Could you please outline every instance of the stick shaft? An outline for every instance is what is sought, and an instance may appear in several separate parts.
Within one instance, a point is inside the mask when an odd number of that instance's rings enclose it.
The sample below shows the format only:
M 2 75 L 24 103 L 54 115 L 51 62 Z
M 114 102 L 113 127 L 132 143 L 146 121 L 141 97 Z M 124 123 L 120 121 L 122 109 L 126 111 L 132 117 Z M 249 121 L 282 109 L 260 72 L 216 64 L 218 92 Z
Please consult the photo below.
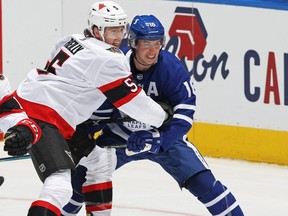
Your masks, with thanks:
M 12 156 L 0 158 L 0 162 L 4 162 L 11 161 L 19 160 L 28 159 L 32 157 L 29 155 L 24 155 L 22 156 Z
M 29 155 L 24 155 L 22 156 L 11 156 L 0 158 L 0 162 L 4 162 L 11 161 L 19 160 L 28 159 L 32 157 Z M 117 145 L 106 146 L 104 147 L 111 148 L 125 148 L 126 146 L 126 144 L 118 144 L 120 145 L 115 144 Z

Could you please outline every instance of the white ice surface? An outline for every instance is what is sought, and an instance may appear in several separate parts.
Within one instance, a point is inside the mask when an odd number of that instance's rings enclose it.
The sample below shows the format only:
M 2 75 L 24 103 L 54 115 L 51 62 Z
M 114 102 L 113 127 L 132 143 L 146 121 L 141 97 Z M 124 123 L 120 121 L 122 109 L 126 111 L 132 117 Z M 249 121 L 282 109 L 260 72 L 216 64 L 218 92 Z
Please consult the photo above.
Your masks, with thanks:
M 180 190 L 177 184 L 160 166 L 149 161 L 132 162 L 114 173 L 114 191 L 113 216 L 208 216 L 210 215 L 201 203 L 186 190 Z M 288 216 L 288 166 L 283 166 L 248 162 L 235 160 L 209 158 L 205 157 L 215 175 L 220 180 L 233 192 L 241 206 L 246 216 Z M 38 178 L 30 159 L 16 161 L 0 162 L 0 176 L 5 176 L 5 182 L 0 188 L 0 216 L 26 216 L 28 208 L 33 200 L 37 199 L 42 184 Z M 0 156 L 5 157 L 7 156 L 2 150 L 3 145 L 1 145 Z M 85 216 L 84 210 L 81 210 L 80 216 Z

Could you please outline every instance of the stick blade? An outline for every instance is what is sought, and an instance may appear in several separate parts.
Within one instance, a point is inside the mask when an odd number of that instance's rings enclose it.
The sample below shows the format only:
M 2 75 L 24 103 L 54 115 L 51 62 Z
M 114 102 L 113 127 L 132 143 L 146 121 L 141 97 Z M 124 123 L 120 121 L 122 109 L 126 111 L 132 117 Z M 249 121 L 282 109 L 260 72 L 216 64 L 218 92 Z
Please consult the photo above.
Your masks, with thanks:
M 138 152 L 129 151 L 126 147 L 125 152 L 127 156 L 131 156 L 137 154 L 149 151 L 151 149 L 152 145 L 147 143 L 146 142 L 144 149 Z

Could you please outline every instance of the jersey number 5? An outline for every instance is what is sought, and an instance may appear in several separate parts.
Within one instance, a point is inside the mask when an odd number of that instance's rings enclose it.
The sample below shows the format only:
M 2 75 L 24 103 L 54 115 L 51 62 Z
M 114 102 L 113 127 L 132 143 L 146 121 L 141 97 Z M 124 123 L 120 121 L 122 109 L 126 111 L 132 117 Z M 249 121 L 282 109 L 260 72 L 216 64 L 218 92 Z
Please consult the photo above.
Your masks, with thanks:
M 132 78 L 128 78 L 124 80 L 124 82 L 130 89 L 130 91 L 134 93 L 137 92 L 138 88 L 138 86 L 130 79 Z
M 63 64 L 70 56 L 62 50 L 60 50 L 58 54 L 55 56 L 51 62 L 47 62 L 46 67 L 45 65 L 45 69 L 44 71 L 42 70 L 38 70 L 39 74 L 44 74 L 51 73 L 56 75 L 56 68 L 57 66 L 62 67 Z

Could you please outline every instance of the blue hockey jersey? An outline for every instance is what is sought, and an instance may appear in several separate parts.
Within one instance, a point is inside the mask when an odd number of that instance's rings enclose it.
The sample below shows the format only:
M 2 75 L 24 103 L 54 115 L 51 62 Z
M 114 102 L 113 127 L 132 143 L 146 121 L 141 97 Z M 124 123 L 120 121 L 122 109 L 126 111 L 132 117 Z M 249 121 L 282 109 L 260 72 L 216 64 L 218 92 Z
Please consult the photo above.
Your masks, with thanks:
M 126 54 L 127 58 L 129 59 L 134 82 L 144 89 L 147 95 L 156 101 L 160 101 L 168 104 L 173 107 L 174 114 L 172 119 L 168 124 L 161 127 L 160 129 L 165 141 L 162 146 L 165 152 L 176 140 L 183 138 L 192 126 L 196 100 L 195 92 L 192 81 L 186 69 L 176 56 L 164 50 L 160 51 L 157 62 L 147 71 L 138 71 L 135 66 L 133 60 L 132 52 L 130 49 Z M 130 133 L 137 130 L 147 130 L 151 129 L 151 126 L 138 121 L 130 121 L 132 122 L 118 123 L 113 123 L 109 124 L 103 128 L 98 144 L 103 145 L 115 144 L 116 139 L 119 145 L 119 140 L 121 140 L 125 143 Z M 109 109 L 109 103 L 106 102 L 103 106 L 103 110 L 99 109 L 93 114 L 95 118 L 97 118 L 104 113 L 109 110 L 110 116 L 112 118 L 118 118 L 125 115 L 114 108 L 113 115 L 111 111 L 112 105 Z M 94 129 L 100 129 L 94 126 Z

